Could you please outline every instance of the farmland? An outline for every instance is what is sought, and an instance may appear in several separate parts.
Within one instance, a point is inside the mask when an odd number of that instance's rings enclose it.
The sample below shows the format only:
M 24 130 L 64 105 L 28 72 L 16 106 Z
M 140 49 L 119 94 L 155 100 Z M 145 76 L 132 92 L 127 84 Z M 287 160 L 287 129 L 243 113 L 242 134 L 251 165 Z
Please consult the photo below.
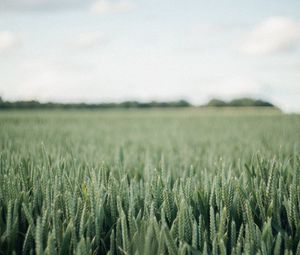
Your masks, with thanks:
M 276 110 L 230 109 L 186 109 L 111 110 L 93 111 L 82 110 L 70 111 L 0 111 L 0 254 L 173 254 L 300 254 L 300 115 L 283 114 Z

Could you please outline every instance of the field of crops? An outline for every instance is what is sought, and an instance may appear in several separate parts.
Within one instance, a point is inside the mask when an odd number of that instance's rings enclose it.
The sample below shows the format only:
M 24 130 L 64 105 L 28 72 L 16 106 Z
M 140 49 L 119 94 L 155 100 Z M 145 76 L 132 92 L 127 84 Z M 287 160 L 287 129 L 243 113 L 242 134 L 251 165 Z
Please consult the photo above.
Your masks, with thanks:
M 0 254 L 150 254 L 300 254 L 300 116 L 282 114 L 273 110 L 213 110 L 186 109 L 182 110 L 117 110 L 93 111 L 0 111 Z

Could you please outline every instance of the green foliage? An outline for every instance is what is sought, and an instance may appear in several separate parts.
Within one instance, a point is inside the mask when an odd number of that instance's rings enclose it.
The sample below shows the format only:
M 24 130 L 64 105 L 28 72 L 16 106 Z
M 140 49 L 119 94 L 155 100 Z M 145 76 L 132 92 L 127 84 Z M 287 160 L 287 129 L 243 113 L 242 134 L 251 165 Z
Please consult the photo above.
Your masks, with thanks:
M 33 100 L 27 101 L 3 101 L 0 96 L 0 110 L 9 109 L 105 109 L 122 108 L 126 109 L 131 108 L 173 108 L 188 107 L 193 106 L 189 102 L 185 100 L 171 101 L 166 102 L 152 101 L 148 102 L 130 101 L 126 101 L 119 103 L 113 103 L 115 102 L 107 103 L 56 103 L 52 102 L 42 103 L 38 101 Z
M 237 98 L 239 99 L 234 99 L 230 101 L 227 102 L 219 99 L 211 99 L 206 105 L 206 106 L 215 107 L 275 107 L 272 103 L 262 100 L 258 99 L 246 98 Z
M 171 254 L 300 254 L 300 197 L 299 178 L 300 156 L 299 151 L 300 131 L 300 118 L 296 115 L 284 115 L 272 112 L 229 111 L 225 112 L 196 110 L 164 111 L 147 111 L 75 112 L 0 112 L 0 254 Z

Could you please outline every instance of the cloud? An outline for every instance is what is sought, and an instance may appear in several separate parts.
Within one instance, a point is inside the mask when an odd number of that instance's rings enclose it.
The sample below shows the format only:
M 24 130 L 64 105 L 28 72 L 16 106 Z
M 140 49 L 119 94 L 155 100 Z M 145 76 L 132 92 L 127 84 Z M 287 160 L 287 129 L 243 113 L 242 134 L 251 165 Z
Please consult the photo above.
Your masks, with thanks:
M 137 7 L 131 2 L 122 0 L 118 2 L 111 2 L 107 0 L 100 0 L 96 2 L 95 2 L 92 4 L 90 9 L 91 13 L 97 15 L 101 14 L 114 13 L 120 13 L 129 12 L 135 9 Z
M 136 7 L 134 3 L 130 2 L 130 0 L 0 0 L 0 12 L 11 11 L 23 12 L 24 11 L 55 11 L 69 9 L 79 9 L 90 10 L 91 13 L 95 14 L 120 13 L 129 12 L 135 9 Z
M 109 38 L 104 35 L 104 34 L 97 32 L 88 32 L 84 33 L 81 33 L 74 41 L 70 43 L 73 47 L 80 49 L 96 48 L 97 47 L 106 45 L 109 41 Z
M 19 44 L 19 41 L 17 36 L 13 33 L 9 31 L 0 31 L 0 53 L 10 49 L 13 48 Z
M 283 17 L 272 17 L 267 19 L 260 24 L 255 27 L 252 32 L 249 33 L 242 45 L 240 49 L 242 53 L 249 55 L 267 55 L 287 52 L 296 48 L 300 46 L 300 23 L 289 18 Z
M 0 0 L 1 6 L 2 11 L 20 11 L 37 10 L 50 8 L 55 7 L 56 9 L 58 2 L 56 1 L 52 1 L 40 0 L 12 0 L 10 1 Z
M 88 6 L 92 1 L 93 0 L 0 0 L 0 12 L 3 11 L 45 11 L 52 10 L 69 9 L 80 8 Z
M 135 4 L 128 0 L 67 0 L 0 0 L 0 12 L 11 11 L 53 11 L 69 9 L 79 9 L 90 10 L 91 14 L 96 14 L 119 13 L 130 12 L 136 8 Z
M 2 92 L 6 92 L 5 97 L 13 99 L 31 100 L 35 99 L 43 101 L 84 101 L 99 96 L 98 92 L 94 86 L 97 81 L 97 77 L 98 73 L 84 70 L 75 69 L 69 66 L 66 62 L 62 62 L 59 60 L 53 60 L 45 58 L 33 58 L 28 57 L 20 60 L 15 66 L 16 71 L 13 72 L 17 74 L 6 83 L 7 88 Z

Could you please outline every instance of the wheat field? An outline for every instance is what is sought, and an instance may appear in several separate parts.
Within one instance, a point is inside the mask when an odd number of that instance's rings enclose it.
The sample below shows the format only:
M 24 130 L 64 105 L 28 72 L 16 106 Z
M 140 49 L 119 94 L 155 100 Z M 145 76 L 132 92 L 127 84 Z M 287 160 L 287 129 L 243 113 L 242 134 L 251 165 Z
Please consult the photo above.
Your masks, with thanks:
M 223 110 L 204 109 L 164 110 L 53 111 L 0 111 L 0 254 L 172 254 L 300 254 L 300 115 L 284 114 L 274 110 L 233 109 Z

